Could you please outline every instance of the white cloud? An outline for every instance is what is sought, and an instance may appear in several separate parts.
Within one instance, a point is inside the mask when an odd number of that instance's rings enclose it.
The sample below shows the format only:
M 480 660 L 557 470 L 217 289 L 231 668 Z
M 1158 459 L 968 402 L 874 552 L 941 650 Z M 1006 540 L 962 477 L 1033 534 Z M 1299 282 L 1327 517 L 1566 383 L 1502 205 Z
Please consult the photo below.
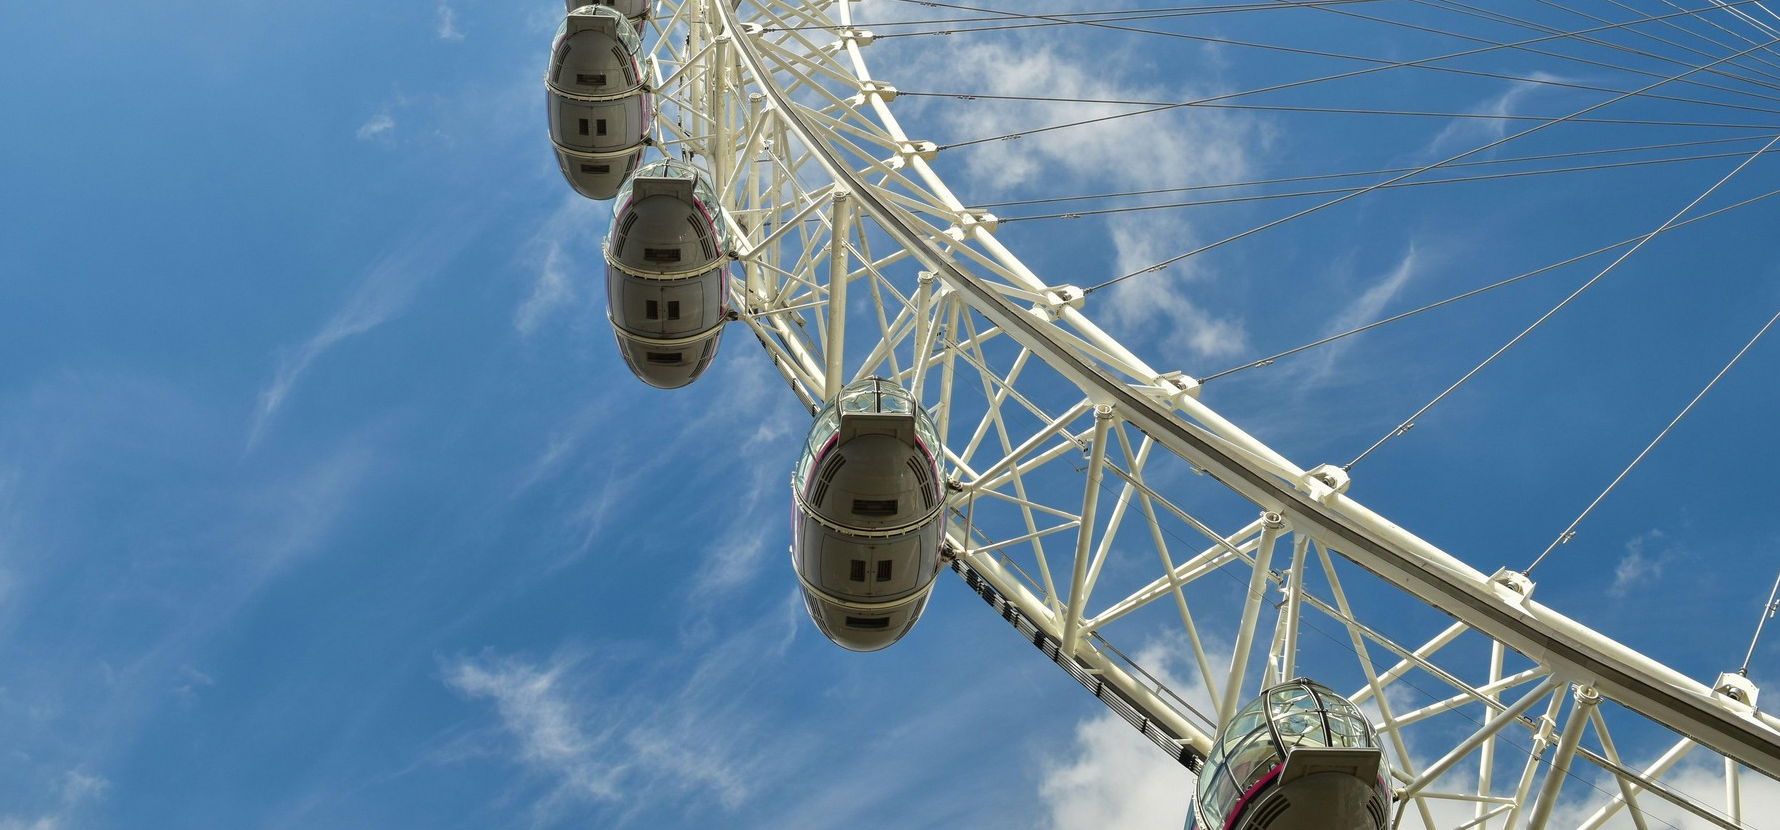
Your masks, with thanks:
M 1674 548 L 1664 547 L 1659 550 L 1652 550 L 1664 544 L 1665 535 L 1659 530 L 1653 529 L 1630 540 L 1625 547 L 1626 553 L 1615 566 L 1613 579 L 1607 590 L 1608 595 L 1617 599 L 1623 599 L 1636 588 L 1656 579 L 1675 556 Z
M 514 312 L 514 325 L 522 335 L 529 335 L 537 328 L 544 317 L 574 301 L 576 294 L 573 284 L 564 267 L 562 246 L 559 241 L 551 240 L 545 243 L 544 261 L 539 270 L 531 292 Z
M 1503 139 L 1511 130 L 1518 132 L 1536 127 L 1538 122 L 1489 118 L 1460 118 L 1452 121 L 1428 143 L 1426 150 L 1432 154 L 1445 156 Z M 1533 81 L 1514 83 L 1504 91 L 1483 101 L 1480 105 L 1473 108 L 1472 112 L 1496 116 L 1537 114 L 1523 111 L 1524 103 L 1536 94 L 1549 90 L 1542 82 L 1565 81 L 1563 77 L 1536 70 L 1526 76 Z
M 467 232 L 458 216 L 437 221 L 431 231 L 408 238 L 383 256 L 340 307 L 304 344 L 281 353 L 278 368 L 260 392 L 248 430 L 247 449 L 253 449 L 298 382 L 308 372 L 317 359 L 341 342 L 376 328 L 403 311 L 420 285 L 447 259 Z
M 1120 717 L 1107 710 L 1077 724 L 1071 760 L 1061 763 L 1048 760 L 1038 793 L 1050 825 L 1057 830 L 1098 830 L 1102 828 L 1177 828 L 1182 826 L 1196 783 L 1196 776 L 1168 758 Z M 1153 642 L 1136 651 L 1135 662 L 1201 711 L 1212 711 L 1202 678 L 1178 679 L 1179 656 L 1190 653 L 1182 635 Z
M 1015 140 L 993 141 L 956 150 L 965 164 L 939 162 L 961 192 L 986 192 L 995 201 L 1027 193 L 1049 196 L 1153 189 L 1242 179 L 1254 168 L 1253 153 L 1267 144 L 1270 136 L 1254 119 L 1235 111 L 1185 108 L 1026 135 Z M 1127 80 L 1151 73 L 1140 55 L 1094 53 L 1064 33 L 1036 30 L 1008 41 L 963 40 L 932 45 L 915 57 L 917 73 L 970 79 L 969 89 L 983 94 L 1107 100 L 1181 101 L 1204 95 L 1216 72 L 1207 72 L 1200 80 L 1165 85 Z M 1247 349 L 1248 333 L 1240 318 L 1211 308 L 1203 298 L 1218 275 L 1190 260 L 1121 284 L 1093 308 L 1112 329 L 1128 336 L 1154 337 L 1165 350 L 1201 358 L 1231 356 Z M 982 99 L 920 105 L 918 115 L 932 115 L 943 144 L 1131 112 L 1137 107 L 1113 104 L 1082 104 L 1058 100 L 1006 101 Z M 1188 214 L 1172 210 L 1120 214 L 1098 222 L 1110 239 L 1109 273 L 1078 275 L 1056 281 L 1089 284 L 1151 266 L 1195 248 L 1200 237 Z M 1085 209 L 1178 201 L 1178 193 L 1109 201 L 1072 203 Z
M 1413 243 L 1395 266 L 1376 277 L 1371 284 L 1330 320 L 1324 331 L 1325 335 L 1337 334 L 1377 320 L 1383 311 L 1422 269 L 1421 256 Z M 1294 385 L 1309 386 L 1318 385 L 1334 377 L 1339 369 L 1340 360 L 1355 343 L 1351 338 L 1318 347 L 1289 376 Z
M 437 25 L 436 34 L 439 40 L 458 42 L 464 40 L 464 34 L 456 27 L 455 12 L 448 4 L 441 2 L 437 8 Z
M 676 802 L 733 810 L 755 794 L 755 772 L 790 760 L 772 751 L 771 740 L 757 734 L 748 712 L 739 711 L 735 690 L 768 663 L 782 657 L 796 631 L 797 619 L 786 612 L 797 600 L 791 595 L 724 641 L 699 650 L 691 662 L 670 657 L 627 667 L 606 656 L 597 662 L 564 654 L 543 661 L 492 653 L 449 661 L 443 666 L 445 683 L 468 699 L 492 701 L 506 754 L 545 784 L 532 807 L 542 822 L 578 805 L 594 804 L 621 811 Z M 711 723 L 727 724 L 720 733 L 709 728 Z
M 602 212 L 608 208 L 571 192 L 562 198 L 557 207 L 540 225 L 537 233 L 525 242 L 518 256 L 525 265 L 536 269 L 529 294 L 514 310 L 513 325 L 522 336 L 533 335 L 554 315 L 577 306 L 587 295 L 600 293 L 600 285 L 593 280 L 603 278 L 603 261 L 597 246 L 575 241 L 598 238 L 585 232 L 588 227 L 602 226 L 607 217 Z M 597 321 L 603 327 L 603 303 L 587 302 L 586 317 Z
M 356 136 L 359 140 L 371 140 L 385 135 L 391 132 L 396 126 L 396 121 L 386 108 L 379 111 L 357 129 Z
M 1104 828 L 1180 828 L 1195 787 L 1195 776 L 1163 755 L 1154 745 L 1109 711 L 1078 724 L 1075 731 L 1075 760 L 1047 769 L 1038 794 L 1046 807 L 1050 826 L 1059 830 L 1100 830 Z

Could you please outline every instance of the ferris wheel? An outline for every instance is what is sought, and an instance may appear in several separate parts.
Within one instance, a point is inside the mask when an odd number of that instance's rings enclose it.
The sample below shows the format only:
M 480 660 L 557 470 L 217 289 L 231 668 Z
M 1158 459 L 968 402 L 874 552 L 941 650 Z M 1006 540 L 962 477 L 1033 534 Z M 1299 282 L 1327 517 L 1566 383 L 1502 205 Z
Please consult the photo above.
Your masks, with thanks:
M 584 16 L 632 54 L 637 75 L 577 91 L 561 64 L 556 133 L 567 136 L 578 111 L 621 112 L 606 144 L 557 142 L 565 175 L 590 198 L 673 197 L 668 213 L 701 231 L 683 252 L 647 242 L 616 217 L 607 255 L 613 271 L 612 307 L 620 346 L 638 376 L 661 387 L 691 384 L 710 365 L 722 328 L 745 327 L 816 424 L 809 453 L 853 429 L 842 401 L 869 394 L 871 416 L 910 415 L 909 436 L 931 455 L 935 506 L 902 526 L 896 508 L 873 502 L 883 521 L 853 531 L 877 538 L 945 531 L 924 571 L 947 568 L 1038 651 L 1177 762 L 1201 774 L 1200 799 L 1228 805 L 1259 784 L 1221 732 L 1279 692 L 1319 718 L 1326 746 L 1338 745 L 1332 725 L 1358 717 L 1387 797 L 1372 814 L 1380 826 L 1439 829 L 1675 826 L 1770 827 L 1776 818 L 1744 813 L 1744 774 L 1780 780 L 1780 719 L 1758 709 L 1758 687 L 1739 671 L 1690 678 L 1536 601 L 1529 569 L 1482 572 L 1349 496 L 1351 463 L 1302 466 L 1201 401 L 1201 377 L 1149 363 L 1094 321 L 1094 286 L 1029 266 L 997 236 L 1003 219 L 961 200 L 940 176 L 941 144 L 905 132 L 896 115 L 897 85 L 865 58 L 882 34 L 865 29 L 848 0 L 662 0 Z M 1605 104 L 1637 97 L 1681 104 L 1746 83 L 1780 81 L 1780 19 L 1754 0 L 1713 0 L 1718 47 L 1624 89 L 1594 86 L 1607 102 L 1515 125 L 1429 164 L 1381 171 L 1368 181 L 1320 190 L 1318 206 L 1225 239 L 1224 243 L 1377 190 L 1412 186 L 1415 176 L 1498 161 L 1480 154 L 1559 123 L 1613 121 Z M 1622 14 L 1539 28 L 1436 55 L 1374 61 L 1320 82 L 1408 67 L 1487 75 L 1455 58 L 1512 48 L 1542 54 L 1560 40 L 1649 55 L 1619 34 L 1678 44 L 1698 10 L 1662 3 L 1629 19 Z M 916 623 L 931 580 L 879 603 L 824 594 L 806 578 L 812 613 L 831 638 L 860 649 L 882 647 Z M 1078 25 L 1127 30 L 1165 16 L 1344 4 L 1273 1 L 1053 16 L 949 7 L 976 27 Z M 1620 257 L 1551 310 L 1555 313 L 1651 239 L 1701 218 L 1695 199 L 1659 226 L 1604 251 Z M 1171 682 L 1127 655 L 1160 636 L 1180 646 L 1192 676 Z M 1705 757 L 1720 774 L 1716 793 L 1676 785 L 1670 773 Z M 1710 148 L 1742 163 L 1701 198 L 1773 149 L 1773 139 Z M 1437 0 L 1419 5 L 1508 27 L 1509 13 Z M 1294 827 L 1279 809 L 1244 813 L 1240 827 Z M 859 562 L 853 582 L 889 581 L 904 571 Z M 811 538 L 850 529 L 807 509 Z M 1114 279 L 1152 275 L 1209 245 Z M 609 135 L 605 118 L 579 120 L 579 135 Z M 1155 108 L 1229 103 L 1228 93 Z M 1409 430 L 1426 407 L 1360 455 Z M 1656 734 L 1663 748 L 1645 757 L 1619 748 L 1650 745 Z M 1707 142 L 1638 146 L 1697 152 Z

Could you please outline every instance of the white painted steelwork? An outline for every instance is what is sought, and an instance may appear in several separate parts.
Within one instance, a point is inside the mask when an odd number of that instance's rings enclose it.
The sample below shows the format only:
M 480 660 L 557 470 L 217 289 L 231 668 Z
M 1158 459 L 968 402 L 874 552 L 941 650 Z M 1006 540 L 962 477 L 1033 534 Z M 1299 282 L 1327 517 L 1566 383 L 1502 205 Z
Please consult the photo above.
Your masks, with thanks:
M 1262 685 L 1293 674 L 1352 684 L 1350 698 L 1369 707 L 1402 799 L 1393 811 L 1396 827 L 1544 828 L 1561 815 L 1590 815 L 1582 829 L 1614 821 L 1660 828 L 1650 809 L 1659 801 L 1713 826 L 1740 827 L 1737 778 L 1710 792 L 1678 791 L 1670 775 L 1689 750 L 1716 756 L 1710 767 L 1780 778 L 1780 720 L 1755 709 L 1750 692 L 1691 679 L 1531 599 L 1533 582 L 1515 571 L 1482 572 L 1350 498 L 1346 471 L 1333 465 L 1299 466 L 1200 402 L 1193 377 L 1152 367 L 1091 321 L 1081 288 L 1047 281 L 996 240 L 997 218 L 965 207 L 935 171 L 937 145 L 906 134 L 891 111 L 897 88 L 873 75 L 862 54 L 876 38 L 855 26 L 849 3 L 825 1 L 661 2 L 647 24 L 661 78 L 655 146 L 700 157 L 711 172 L 741 274 L 731 282 L 731 307 L 762 344 L 789 388 L 811 412 L 849 380 L 888 377 L 915 392 L 934 420 L 944 450 L 954 571 L 1043 653 L 1182 764 L 1194 769 L 1211 745 L 1214 717 Z M 1171 689 L 1120 650 L 1162 642 L 1176 645 L 1198 691 Z M 1619 755 L 1629 738 L 1675 748 L 1653 759 Z M 1283 595 L 1277 607 L 1252 598 L 1270 592 Z

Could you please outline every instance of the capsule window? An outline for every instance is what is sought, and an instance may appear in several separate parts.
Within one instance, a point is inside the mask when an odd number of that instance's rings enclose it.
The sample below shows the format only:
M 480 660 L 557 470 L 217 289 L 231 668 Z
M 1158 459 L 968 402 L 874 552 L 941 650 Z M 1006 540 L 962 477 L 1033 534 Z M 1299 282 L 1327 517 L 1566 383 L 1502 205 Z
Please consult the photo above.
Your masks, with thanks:
M 677 352 L 646 352 L 645 355 L 646 362 L 653 364 L 672 365 L 677 365 L 682 363 L 682 355 Z
M 866 577 L 866 562 L 862 560 L 851 560 L 850 567 L 850 580 L 857 582 L 864 582 Z
M 584 136 L 589 135 L 589 120 L 584 118 L 578 120 L 578 129 L 579 135 Z
M 596 74 L 578 74 L 576 76 L 576 82 L 581 85 L 602 86 L 606 85 L 606 75 L 602 73 Z
M 645 247 L 643 251 L 643 259 L 648 262 L 669 263 L 678 263 L 681 259 L 681 251 L 677 248 L 651 248 Z
M 606 174 L 610 172 L 610 165 L 600 164 L 586 164 L 584 163 L 579 165 L 580 172 L 588 174 Z
M 667 301 L 667 313 L 666 318 L 670 320 L 676 320 L 680 319 L 680 301 Z
M 892 568 L 893 562 L 890 560 L 879 560 L 876 566 L 876 581 L 881 582 L 889 582 L 892 578 Z
M 891 620 L 887 617 L 864 618 L 849 616 L 845 618 L 845 625 L 849 628 L 875 630 L 888 629 Z
M 855 515 L 872 516 L 890 516 L 898 513 L 898 501 L 894 499 L 883 500 L 861 499 L 854 499 L 852 511 Z

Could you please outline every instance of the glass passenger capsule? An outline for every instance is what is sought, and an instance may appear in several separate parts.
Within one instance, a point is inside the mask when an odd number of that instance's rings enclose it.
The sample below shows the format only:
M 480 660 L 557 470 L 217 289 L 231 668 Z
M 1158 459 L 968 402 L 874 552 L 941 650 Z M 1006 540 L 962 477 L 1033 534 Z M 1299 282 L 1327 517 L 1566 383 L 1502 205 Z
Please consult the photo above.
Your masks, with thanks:
M 666 389 L 684 386 L 696 379 L 712 362 L 728 312 L 727 251 L 721 208 L 705 174 L 689 162 L 665 158 L 645 165 L 616 194 L 616 206 L 605 245 L 609 316 L 623 356 L 633 373 L 648 384 Z
M 1356 705 L 1321 684 L 1302 678 L 1270 688 L 1236 713 L 1221 731 L 1202 768 L 1186 827 L 1203 830 L 1384 830 L 1391 798 L 1388 787 L 1389 769 L 1375 731 Z
M 621 11 L 604 5 L 581 5 L 570 11 L 556 35 L 546 84 L 550 132 L 561 171 L 569 183 L 584 196 L 598 200 L 611 199 L 642 158 L 653 112 L 638 56 L 643 43 L 635 28 Z
M 624 15 L 635 24 L 639 24 L 648 17 L 651 11 L 652 0 L 609 0 L 596 4 L 614 8 Z M 567 0 L 567 10 L 572 11 L 582 5 L 586 5 L 585 0 Z
M 937 576 L 945 530 L 944 486 L 939 467 L 939 443 L 935 427 L 908 391 L 883 378 L 866 378 L 845 386 L 836 400 L 818 412 L 793 475 L 792 558 L 808 609 L 819 630 L 835 643 L 854 652 L 883 649 L 907 634 L 922 613 Z

